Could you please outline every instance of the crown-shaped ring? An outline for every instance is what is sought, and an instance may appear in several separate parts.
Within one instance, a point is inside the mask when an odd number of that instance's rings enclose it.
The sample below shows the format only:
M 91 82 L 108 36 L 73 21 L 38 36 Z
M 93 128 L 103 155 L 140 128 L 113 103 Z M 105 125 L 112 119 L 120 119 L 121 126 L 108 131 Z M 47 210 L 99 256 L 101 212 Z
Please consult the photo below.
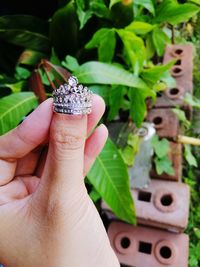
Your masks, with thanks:
M 54 107 L 54 111 L 58 113 L 77 115 L 87 114 L 91 113 L 92 102 L 91 99 L 92 93 L 87 87 L 82 85 L 78 83 L 78 79 L 74 76 L 70 76 L 68 80 L 68 83 L 62 85 L 53 92 Z

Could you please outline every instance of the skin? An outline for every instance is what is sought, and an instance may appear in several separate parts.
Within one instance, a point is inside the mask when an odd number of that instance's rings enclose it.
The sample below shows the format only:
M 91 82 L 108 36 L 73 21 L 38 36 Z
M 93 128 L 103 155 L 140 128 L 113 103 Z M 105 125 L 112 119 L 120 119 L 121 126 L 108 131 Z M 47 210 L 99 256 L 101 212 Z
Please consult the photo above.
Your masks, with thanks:
M 78 116 L 59 114 L 53 112 L 52 99 L 46 100 L 15 129 L 0 137 L 0 262 L 7 267 L 52 267 L 95 267 L 116 267 L 120 266 L 110 244 L 99 214 L 89 197 L 84 184 L 84 177 L 103 147 L 108 134 L 106 127 L 102 125 L 93 130 L 100 119 L 105 109 L 103 100 L 94 94 L 93 99 L 93 110 L 90 115 Z

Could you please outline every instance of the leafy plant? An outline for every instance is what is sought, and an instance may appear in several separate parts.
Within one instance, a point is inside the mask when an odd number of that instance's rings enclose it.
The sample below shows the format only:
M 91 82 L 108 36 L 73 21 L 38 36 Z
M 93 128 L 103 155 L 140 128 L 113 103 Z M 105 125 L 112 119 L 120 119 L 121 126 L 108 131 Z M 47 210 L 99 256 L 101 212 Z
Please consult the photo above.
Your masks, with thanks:
M 174 170 L 172 166 L 172 163 L 169 158 L 169 149 L 170 151 L 169 141 L 163 137 L 160 141 L 159 138 L 156 134 L 152 139 L 152 145 L 155 153 L 154 160 L 155 167 L 157 174 L 161 175 L 162 173 L 166 173 L 170 175 L 172 175 L 174 174 Z
M 48 96 L 52 91 L 52 82 L 56 83 L 56 79 L 65 79 L 66 71 L 61 66 L 67 69 L 77 76 L 80 82 L 88 85 L 90 89 L 99 94 L 105 99 L 107 107 L 103 121 L 109 124 L 116 121 L 134 121 L 137 127 L 141 126 L 146 114 L 146 100 L 151 99 L 155 102 L 157 93 L 172 85 L 174 81 L 171 77 L 169 71 L 174 62 L 163 65 L 161 60 L 167 43 L 173 42 L 176 31 L 180 27 L 180 23 L 185 22 L 199 12 L 200 8 L 196 1 L 181 3 L 175 0 L 167 0 L 159 1 L 153 0 L 137 1 L 113 0 L 109 1 L 99 0 L 79 0 L 69 1 L 59 1 L 60 5 L 54 9 L 52 17 L 47 19 L 38 18 L 33 15 L 5 15 L 0 17 L 0 54 L 1 58 L 0 65 L 0 112 L 0 135 L 14 127 L 33 109 L 38 105 L 34 94 L 28 91 L 30 86 L 41 102 L 45 99 L 45 92 Z M 138 141 L 129 139 L 128 147 L 120 154 L 115 144 L 109 139 L 102 153 L 97 159 L 88 175 L 88 179 L 92 186 L 90 194 L 94 201 L 99 199 L 99 195 L 107 202 L 118 217 L 130 223 L 135 223 L 135 214 L 133 202 L 130 192 L 127 168 L 124 162 L 131 162 L 131 157 L 136 153 Z M 171 172 L 171 166 L 167 159 L 166 141 L 160 142 L 156 140 L 155 148 L 157 155 L 157 172 Z M 158 146 L 165 147 L 165 156 L 159 151 Z

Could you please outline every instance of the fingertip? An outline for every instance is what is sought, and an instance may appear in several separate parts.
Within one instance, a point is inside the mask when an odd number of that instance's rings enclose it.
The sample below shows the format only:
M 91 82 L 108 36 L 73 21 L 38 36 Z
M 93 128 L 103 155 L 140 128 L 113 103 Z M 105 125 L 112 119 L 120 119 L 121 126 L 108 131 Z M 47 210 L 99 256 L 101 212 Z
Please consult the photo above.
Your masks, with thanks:
M 105 111 L 105 103 L 103 99 L 103 98 L 98 95 L 94 94 L 92 97 L 92 111 L 88 116 L 88 134 L 92 133 L 91 132 L 95 127 L 103 115 Z
M 98 126 L 97 130 L 99 135 L 101 135 L 102 138 L 102 135 L 105 139 L 105 141 L 108 137 L 108 131 L 107 127 L 103 124 L 102 124 Z
M 18 130 L 21 134 L 23 136 L 28 136 L 28 138 L 31 142 L 40 144 L 38 143 L 42 142 L 46 138 L 50 125 L 52 117 L 53 112 L 52 105 L 53 101 L 51 97 L 43 102 L 18 126 Z
M 93 112 L 98 106 L 98 110 L 102 113 L 102 116 L 105 111 L 105 103 L 104 99 L 100 96 L 96 94 L 93 94 L 92 98 L 92 102 Z

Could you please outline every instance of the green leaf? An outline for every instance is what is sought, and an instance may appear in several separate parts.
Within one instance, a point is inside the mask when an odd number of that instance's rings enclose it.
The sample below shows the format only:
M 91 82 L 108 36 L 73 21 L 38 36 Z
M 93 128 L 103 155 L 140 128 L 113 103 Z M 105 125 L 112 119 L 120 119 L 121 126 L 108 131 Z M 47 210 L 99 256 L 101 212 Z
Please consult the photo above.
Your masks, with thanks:
M 65 58 L 65 61 L 62 61 L 62 65 L 66 68 L 71 71 L 75 71 L 77 68 L 78 70 L 79 64 L 76 58 L 69 55 L 68 54 Z
M 151 33 L 147 35 L 146 40 L 146 53 L 147 59 L 150 59 L 154 56 L 155 52 L 155 47 L 152 39 L 152 35 Z
M 198 164 L 196 159 L 192 153 L 191 146 L 188 144 L 184 144 L 184 156 L 186 160 L 190 166 L 198 167 Z
M 124 45 L 125 52 L 127 55 L 129 60 L 132 67 L 133 73 L 134 71 L 135 76 L 139 76 L 138 75 L 142 69 L 145 61 L 146 59 L 146 50 L 145 48 L 143 39 L 137 36 L 133 33 L 129 31 L 125 30 L 117 30 L 117 32 L 119 35 Z
M 163 75 L 165 75 L 166 72 L 170 70 L 170 68 L 174 65 L 175 61 L 176 60 L 173 60 L 165 65 L 161 65 L 155 66 L 149 69 L 145 69 L 141 72 L 141 76 L 146 82 L 150 82 L 150 83 L 154 84 L 160 80 L 162 79 Z
M 132 166 L 134 163 L 135 157 L 139 150 L 140 145 L 141 141 L 141 138 L 136 134 L 129 134 L 128 139 L 127 146 L 123 149 L 121 149 L 119 150 L 123 158 L 123 159 L 127 166 Z
M 115 50 L 116 42 L 115 29 L 102 28 L 96 32 L 93 36 L 91 40 L 87 43 L 85 47 L 88 49 L 94 48 L 97 47 L 98 49 L 98 57 L 100 61 L 106 62 L 110 62 L 112 61 Z
M 96 191 L 94 187 L 93 187 L 90 193 L 89 194 L 89 195 L 93 202 L 97 202 L 101 197 L 99 193 Z
M 145 8 L 151 13 L 154 15 L 155 15 L 155 11 L 154 4 L 152 0 L 141 0 L 143 1 L 139 0 L 134 0 L 134 4 L 141 6 Z
M 55 52 L 58 56 L 59 58 L 63 58 L 67 55 L 75 55 L 77 51 L 79 43 L 78 41 L 79 35 L 79 23 L 74 2 L 75 1 L 71 1 L 63 7 L 57 10 L 54 14 L 50 21 L 49 28 L 49 34 L 52 46 L 54 47 Z
M 109 8 L 111 9 L 113 5 L 114 5 L 122 1 L 123 0 L 110 0 Z
M 134 155 L 135 157 L 134 149 L 130 146 L 126 146 L 123 150 L 119 150 L 122 157 L 124 161 L 127 166 L 132 166 L 134 162 Z
M 145 100 L 148 94 L 140 90 L 138 90 L 135 88 L 130 88 L 129 92 L 129 96 L 131 103 L 130 114 L 133 120 L 138 128 L 140 127 L 144 119 L 146 111 L 146 104 Z
M 110 88 L 109 97 L 109 107 L 108 120 L 113 120 L 118 113 L 120 108 L 121 108 L 121 105 L 124 94 L 124 87 L 120 85 L 113 85 L 111 89 Z
M 25 116 L 33 109 L 37 106 L 38 102 L 36 96 L 31 92 L 22 92 L 20 93 L 12 94 L 8 96 L 4 97 L 0 99 L 0 135 L 1 135 L 7 132 L 18 125 L 23 118 Z
M 172 163 L 166 155 L 165 157 L 159 158 L 157 157 L 154 162 L 155 162 L 156 170 L 157 174 L 161 175 L 162 173 L 166 173 L 170 175 L 174 175 L 174 170 L 172 166 Z
M 156 15 L 154 23 L 160 23 L 167 22 L 173 25 L 175 25 L 187 21 L 197 13 L 200 11 L 200 9 L 197 5 L 193 4 L 186 3 L 184 4 L 180 4 L 175 0 L 164 0 L 160 6 L 157 12 L 157 17 Z
M 5 86 L 9 88 L 10 88 L 13 93 L 17 93 L 20 92 L 26 83 L 25 81 L 20 81 L 18 82 L 10 84 L 12 83 L 5 83 Z
M 160 158 L 167 156 L 170 148 L 169 143 L 169 141 L 168 140 L 164 138 L 160 140 L 159 141 L 159 137 L 156 135 L 154 135 L 152 139 L 152 143 L 154 151 L 157 157 Z
M 150 32 L 154 29 L 155 26 L 145 22 L 135 21 L 134 21 L 126 27 L 125 26 L 125 30 L 130 31 L 136 34 L 137 35 L 144 35 Z
M 118 218 L 123 220 L 129 223 L 134 224 L 136 219 L 135 218 L 135 213 L 132 196 L 131 197 L 130 189 L 129 178 L 126 166 L 121 156 L 113 142 L 109 138 L 102 152 L 97 158 L 88 175 L 87 176 L 89 180 L 103 199 L 110 207 L 115 214 L 116 214 Z
M 169 43 L 171 43 L 171 40 L 170 39 L 165 32 L 161 29 L 157 27 L 153 30 L 152 37 L 152 39 L 157 53 L 159 57 L 160 56 L 163 56 L 165 49 L 166 45 Z
M 188 93 L 186 93 L 186 95 L 184 97 L 184 102 L 188 104 L 194 108 L 200 109 L 200 100 L 194 96 Z
M 74 74 L 79 80 L 79 82 L 89 84 L 108 84 L 123 85 L 131 87 L 135 87 L 141 89 L 149 89 L 148 87 L 143 80 L 139 78 L 134 76 L 132 73 L 127 71 L 120 66 L 112 64 L 103 63 L 95 61 L 91 61 L 85 63 L 78 68 L 74 73 Z
M 92 12 L 97 16 L 101 18 L 108 18 L 109 16 L 109 10 L 106 5 L 105 6 L 104 0 L 90 0 L 89 3 L 89 7 Z
M 101 96 L 104 100 L 106 105 L 109 105 L 109 99 L 110 87 L 106 85 L 92 85 L 94 86 L 89 86 L 89 88 L 92 92 Z
M 191 124 L 192 123 L 188 120 L 187 119 L 184 111 L 178 108 L 173 108 L 172 110 L 176 115 L 181 123 L 183 123 L 183 125 L 187 128 L 189 128 Z
M 28 65 L 33 66 L 37 65 L 42 58 L 45 58 L 45 53 L 40 53 L 42 52 L 26 49 L 20 56 L 20 58 L 18 60 L 18 64 Z
M 16 72 L 15 76 L 18 80 L 22 79 L 26 79 L 30 77 L 31 73 L 29 70 L 23 67 L 17 66 L 16 68 Z
M 93 37 L 91 39 L 85 46 L 86 49 L 91 49 L 97 47 L 98 47 L 99 43 L 100 45 L 101 40 L 105 38 L 109 33 L 109 31 L 112 29 L 106 28 L 102 28 L 100 29 L 94 33 Z
M 24 47 L 39 51 L 45 52 L 49 52 L 50 48 L 50 44 L 49 40 L 47 36 L 47 23 L 36 17 L 25 15 L 12 15 L 8 16 L 4 16 L 0 17 L 0 37 L 10 43 Z
M 78 8 L 77 10 L 77 14 L 79 19 L 80 25 L 80 30 L 83 29 L 83 28 L 88 21 L 92 16 L 93 12 L 92 14 L 92 11 L 88 10 L 89 11 L 83 11 L 82 9 Z
M 92 16 L 93 14 L 99 17 L 108 17 L 109 15 L 109 11 L 103 0 L 93 0 L 89 1 L 81 0 L 76 0 L 77 9 L 77 13 L 80 23 L 80 28 L 81 30 Z

